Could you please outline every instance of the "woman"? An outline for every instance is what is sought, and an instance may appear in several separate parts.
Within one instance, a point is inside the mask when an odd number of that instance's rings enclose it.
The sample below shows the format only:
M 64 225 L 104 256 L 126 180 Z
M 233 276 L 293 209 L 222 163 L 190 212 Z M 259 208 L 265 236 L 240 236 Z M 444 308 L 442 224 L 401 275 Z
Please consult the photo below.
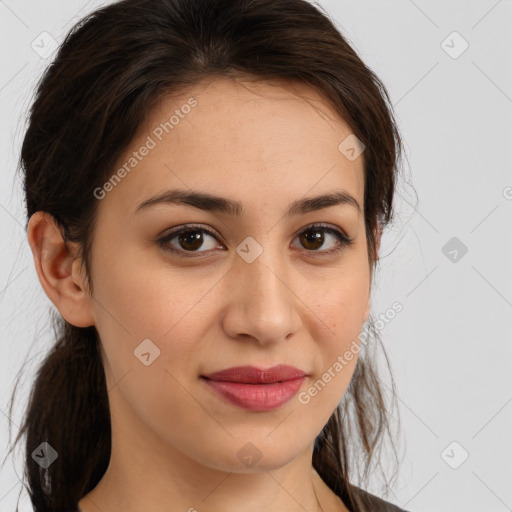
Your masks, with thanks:
M 389 420 L 381 386 L 365 346 L 371 347 L 370 293 L 382 230 L 390 221 L 401 143 L 385 88 L 324 14 L 306 0 L 122 0 L 90 14 L 70 31 L 38 86 L 21 152 L 27 211 L 27 234 L 41 286 L 58 310 L 56 343 L 39 370 L 18 440 L 26 434 L 26 474 L 34 511 L 283 511 L 397 511 L 402 510 L 355 485 L 351 476 L 362 458 L 366 482 Z

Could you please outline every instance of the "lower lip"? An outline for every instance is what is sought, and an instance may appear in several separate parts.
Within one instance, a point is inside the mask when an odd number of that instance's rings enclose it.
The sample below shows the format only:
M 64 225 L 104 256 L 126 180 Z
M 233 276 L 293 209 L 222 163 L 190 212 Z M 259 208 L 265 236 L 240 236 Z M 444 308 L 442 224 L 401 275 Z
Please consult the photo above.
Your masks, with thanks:
M 282 382 L 267 384 L 251 384 L 210 380 L 202 377 L 206 384 L 227 401 L 230 403 L 243 408 L 256 411 L 265 411 L 275 409 L 287 402 L 296 394 L 306 378 L 306 376 Z

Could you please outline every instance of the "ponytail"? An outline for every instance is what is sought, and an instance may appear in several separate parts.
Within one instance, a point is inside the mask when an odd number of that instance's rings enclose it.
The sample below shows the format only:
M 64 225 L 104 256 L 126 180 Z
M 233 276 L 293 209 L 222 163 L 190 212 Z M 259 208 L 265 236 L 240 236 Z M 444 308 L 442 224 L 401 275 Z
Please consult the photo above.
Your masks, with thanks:
M 16 440 L 26 433 L 25 449 L 26 453 L 25 468 L 29 483 L 28 490 L 35 512 L 62 511 L 74 511 L 79 500 L 97 485 L 105 472 L 109 463 L 111 446 L 111 432 L 109 408 L 105 376 L 99 350 L 99 339 L 95 327 L 78 328 L 61 319 L 57 320 L 57 330 L 61 332 L 58 340 L 39 368 L 30 395 L 25 417 Z

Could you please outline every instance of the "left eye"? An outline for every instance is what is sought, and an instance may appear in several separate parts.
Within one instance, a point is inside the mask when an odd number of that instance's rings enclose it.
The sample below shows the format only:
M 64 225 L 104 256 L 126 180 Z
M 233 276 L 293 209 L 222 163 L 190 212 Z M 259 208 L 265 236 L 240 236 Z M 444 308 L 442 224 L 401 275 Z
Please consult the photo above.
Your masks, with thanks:
M 187 225 L 173 231 L 158 241 L 159 245 L 165 249 L 178 254 L 188 257 L 197 257 L 194 255 L 188 254 L 185 256 L 186 253 L 206 253 L 215 248 L 216 244 L 212 241 L 217 240 L 215 233 L 205 228 L 191 225 Z M 302 231 L 297 237 L 306 248 L 310 247 L 307 252 L 317 252 L 323 255 L 341 251 L 344 247 L 349 246 L 353 243 L 353 240 L 347 237 L 339 230 L 328 226 L 320 225 L 313 225 Z M 334 240 L 334 247 L 322 251 L 317 250 L 325 244 L 325 232 Z M 197 251 L 204 243 L 204 234 L 212 239 L 211 246 L 204 251 Z M 181 247 L 174 246 L 172 242 L 176 238 Z

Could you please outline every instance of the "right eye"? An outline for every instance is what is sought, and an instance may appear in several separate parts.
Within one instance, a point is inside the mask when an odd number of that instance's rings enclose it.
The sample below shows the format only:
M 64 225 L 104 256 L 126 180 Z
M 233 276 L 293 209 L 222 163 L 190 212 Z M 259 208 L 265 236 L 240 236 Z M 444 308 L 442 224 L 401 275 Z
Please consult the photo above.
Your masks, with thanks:
M 210 248 L 205 251 L 197 251 L 205 242 L 204 237 L 205 232 L 208 238 L 209 237 L 216 240 L 216 235 L 211 231 L 205 228 L 193 225 L 185 225 L 169 233 L 156 242 L 164 249 L 176 254 L 182 255 L 185 257 L 199 257 L 194 254 L 189 253 L 207 253 L 219 245 L 212 242 L 210 242 Z M 171 242 L 175 239 L 177 239 L 177 243 L 182 247 L 177 247 Z

